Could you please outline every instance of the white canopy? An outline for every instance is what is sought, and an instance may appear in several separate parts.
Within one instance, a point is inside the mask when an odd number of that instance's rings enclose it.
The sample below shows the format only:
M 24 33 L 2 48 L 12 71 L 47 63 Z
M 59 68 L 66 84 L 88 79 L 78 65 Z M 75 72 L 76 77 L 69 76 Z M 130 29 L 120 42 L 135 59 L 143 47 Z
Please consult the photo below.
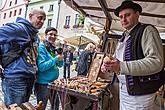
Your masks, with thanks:
M 80 34 L 76 36 L 71 37 L 63 39 L 65 41 L 69 44 L 76 46 L 78 46 L 90 43 L 91 42 L 96 43 L 94 44 L 98 44 L 99 40 L 99 39 L 97 35 L 93 35 L 90 33 L 83 33 L 85 34 Z
M 110 30 L 113 31 L 113 30 L 118 31 L 123 31 L 123 29 L 120 24 L 118 17 L 115 16 L 113 12 L 115 8 L 119 6 L 124 0 L 64 0 L 67 5 L 80 12 L 86 16 L 90 18 L 96 22 L 102 24 L 104 27 L 106 19 L 106 18 L 112 21 L 110 26 Z M 138 3 L 142 6 L 143 10 L 140 17 L 140 22 L 145 23 L 150 23 L 156 26 L 160 33 L 161 32 L 165 32 L 165 0 L 133 0 L 133 1 Z

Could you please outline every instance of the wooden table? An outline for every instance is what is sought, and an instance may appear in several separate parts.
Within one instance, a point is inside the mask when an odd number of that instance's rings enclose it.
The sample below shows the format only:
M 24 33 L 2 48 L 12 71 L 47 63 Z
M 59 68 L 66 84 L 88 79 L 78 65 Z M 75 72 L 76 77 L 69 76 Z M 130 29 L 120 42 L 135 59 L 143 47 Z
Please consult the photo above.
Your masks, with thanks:
M 110 110 L 110 104 L 109 103 L 110 98 L 111 94 L 109 90 L 108 91 L 108 87 L 105 89 L 101 91 L 96 94 L 92 94 L 86 93 L 82 91 L 77 91 L 73 89 L 69 89 L 65 87 L 58 87 L 53 84 L 53 83 L 50 83 L 48 87 L 55 92 L 54 93 L 53 95 L 52 93 L 52 98 L 54 95 L 57 96 L 56 93 L 57 92 L 59 96 L 61 104 L 63 110 L 85 110 L 90 107 L 93 109 L 91 110 L 104 110 L 108 108 L 109 108 L 108 110 Z M 78 102 L 70 103 L 72 102 L 71 98 L 75 98 L 77 101 Z M 56 99 L 55 97 L 54 99 Z

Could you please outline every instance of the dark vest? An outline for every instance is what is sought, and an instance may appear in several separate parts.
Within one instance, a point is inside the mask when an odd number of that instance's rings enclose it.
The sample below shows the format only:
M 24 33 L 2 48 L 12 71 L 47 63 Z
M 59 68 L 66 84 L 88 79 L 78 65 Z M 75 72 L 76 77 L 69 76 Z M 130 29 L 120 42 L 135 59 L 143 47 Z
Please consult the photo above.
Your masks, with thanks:
M 152 75 L 144 76 L 136 76 L 126 75 L 126 80 L 127 90 L 130 95 L 142 95 L 154 93 L 159 89 L 162 84 L 162 82 L 160 78 L 160 74 L 163 73 L 163 69 L 161 72 Z M 144 54 L 143 53 L 141 44 L 141 40 L 143 33 L 144 29 L 150 24 L 142 24 L 140 23 L 136 25 L 134 29 L 130 32 L 130 36 L 131 36 L 127 41 L 127 45 L 125 51 L 125 61 L 137 60 L 140 59 L 144 58 Z

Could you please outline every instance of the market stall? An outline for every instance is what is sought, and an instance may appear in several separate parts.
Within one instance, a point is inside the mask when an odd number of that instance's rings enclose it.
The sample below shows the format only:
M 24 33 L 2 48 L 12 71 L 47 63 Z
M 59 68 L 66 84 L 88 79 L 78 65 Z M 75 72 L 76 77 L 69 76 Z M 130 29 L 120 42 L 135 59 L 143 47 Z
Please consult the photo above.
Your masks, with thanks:
M 79 110 L 87 110 L 90 108 L 91 108 L 95 110 L 109 110 L 111 107 L 109 101 L 112 96 L 110 89 L 111 80 L 105 79 L 101 77 L 99 77 L 100 69 L 103 59 L 105 55 L 102 53 L 98 53 L 96 54 L 89 72 L 87 77 L 83 76 L 77 76 L 72 78 L 66 79 L 58 79 L 48 85 L 51 90 L 58 91 L 58 93 L 60 97 L 61 104 L 63 109 L 68 110 L 72 109 L 71 108 L 75 110 L 79 108 Z M 74 102 L 73 102 L 73 99 L 78 101 Z M 66 106 L 69 105 L 69 107 Z
M 123 0 L 83 0 L 85 1 L 79 0 L 64 0 L 65 3 L 72 8 L 77 11 L 96 22 L 102 24 L 104 29 L 101 40 L 102 40 L 101 48 L 101 52 L 104 52 L 102 53 L 113 55 L 114 52 L 116 48 L 117 39 L 121 37 L 118 34 L 118 33 L 123 31 L 124 30 L 121 25 L 120 22 L 119 18 L 114 15 L 114 9 L 121 4 Z M 145 23 L 152 22 L 153 25 L 157 28 L 160 33 L 163 32 L 165 32 L 165 13 L 164 15 L 165 7 L 165 1 L 163 0 L 132 0 L 134 1 L 141 5 L 143 9 L 143 11 L 140 16 L 140 22 Z M 115 103 L 112 104 L 111 106 L 113 106 L 115 104 L 117 105 L 115 109 L 114 107 L 114 110 L 118 110 L 118 96 L 115 94 L 118 94 L 118 84 L 117 86 L 116 84 L 115 89 L 110 89 L 113 95 L 113 97 L 116 97 Z M 104 76 L 105 74 L 100 73 L 102 72 L 98 72 L 97 77 L 102 76 L 102 78 L 105 78 L 110 79 L 109 77 L 113 76 L 112 75 L 112 74 L 107 75 L 109 76 Z M 88 76 L 88 78 L 96 78 L 92 76 L 90 76 L 92 77 Z M 93 68 L 96 66 L 92 66 Z M 95 68 L 96 70 L 98 69 L 96 68 Z M 114 34 L 116 35 L 111 35 Z

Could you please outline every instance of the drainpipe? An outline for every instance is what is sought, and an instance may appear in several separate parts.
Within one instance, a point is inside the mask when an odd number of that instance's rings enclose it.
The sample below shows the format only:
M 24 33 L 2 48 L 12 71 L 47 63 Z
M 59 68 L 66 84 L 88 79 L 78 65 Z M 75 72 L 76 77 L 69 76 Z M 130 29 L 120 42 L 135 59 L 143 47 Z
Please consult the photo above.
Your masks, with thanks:
M 27 16 L 28 5 L 30 1 L 30 0 L 26 0 L 25 5 L 25 19 Z
M 56 27 L 57 30 L 58 26 L 58 25 L 60 13 L 60 5 L 62 0 L 58 0 L 58 11 L 57 18 Z

